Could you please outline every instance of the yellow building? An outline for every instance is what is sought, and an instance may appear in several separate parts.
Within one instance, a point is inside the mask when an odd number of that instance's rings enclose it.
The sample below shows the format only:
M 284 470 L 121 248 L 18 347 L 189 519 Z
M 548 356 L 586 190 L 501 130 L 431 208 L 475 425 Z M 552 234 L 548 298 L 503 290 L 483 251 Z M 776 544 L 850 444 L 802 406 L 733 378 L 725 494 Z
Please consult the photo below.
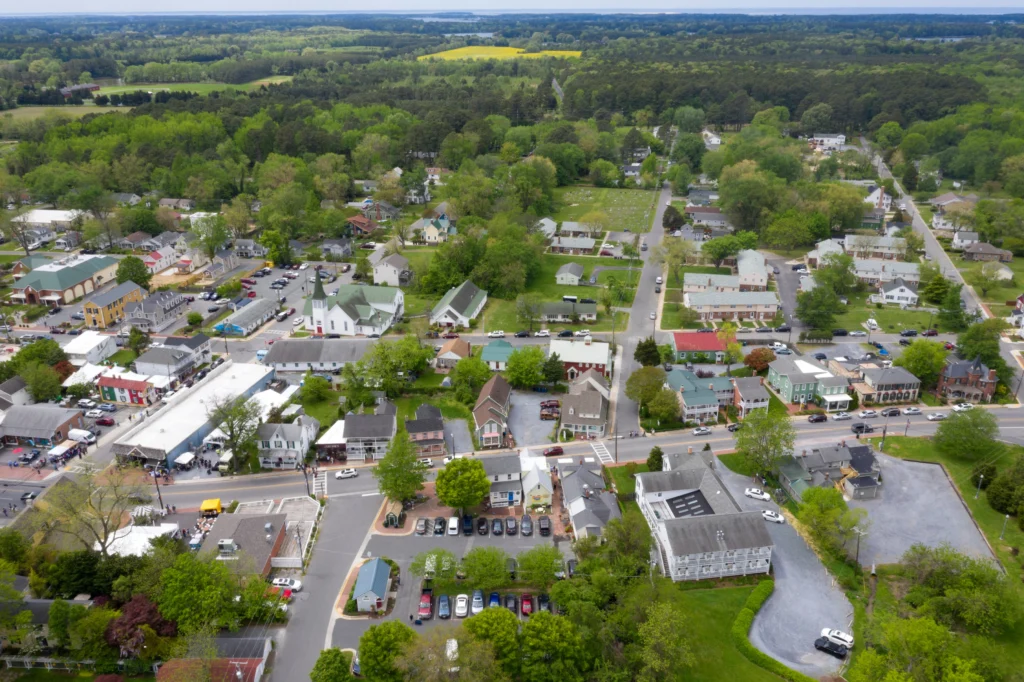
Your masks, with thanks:
M 87 326 L 93 328 L 106 328 L 124 321 L 126 317 L 124 308 L 127 304 L 133 302 L 142 302 L 147 294 L 146 290 L 133 282 L 129 281 L 118 285 L 107 291 L 94 296 L 92 300 L 85 302 L 83 309 Z

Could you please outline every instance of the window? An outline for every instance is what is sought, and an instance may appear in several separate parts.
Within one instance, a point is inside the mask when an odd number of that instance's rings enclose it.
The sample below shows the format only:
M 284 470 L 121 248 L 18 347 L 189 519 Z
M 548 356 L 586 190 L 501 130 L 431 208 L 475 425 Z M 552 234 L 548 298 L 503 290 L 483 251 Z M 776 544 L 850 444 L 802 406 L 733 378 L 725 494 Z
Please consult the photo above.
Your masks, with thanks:
M 269 449 L 270 447 L 270 442 L 268 441 L 262 441 L 261 447 L 264 449 Z

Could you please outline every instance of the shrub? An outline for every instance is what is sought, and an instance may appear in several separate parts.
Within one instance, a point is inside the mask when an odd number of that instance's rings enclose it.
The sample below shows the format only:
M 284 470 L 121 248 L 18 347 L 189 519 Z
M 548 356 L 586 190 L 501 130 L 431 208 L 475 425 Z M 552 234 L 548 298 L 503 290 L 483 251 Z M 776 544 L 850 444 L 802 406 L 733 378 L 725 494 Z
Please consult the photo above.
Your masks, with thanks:
M 973 487 L 978 488 L 980 483 L 981 489 L 987 489 L 996 477 L 997 470 L 994 464 L 988 463 L 981 463 L 976 466 L 972 472 L 970 479 Z

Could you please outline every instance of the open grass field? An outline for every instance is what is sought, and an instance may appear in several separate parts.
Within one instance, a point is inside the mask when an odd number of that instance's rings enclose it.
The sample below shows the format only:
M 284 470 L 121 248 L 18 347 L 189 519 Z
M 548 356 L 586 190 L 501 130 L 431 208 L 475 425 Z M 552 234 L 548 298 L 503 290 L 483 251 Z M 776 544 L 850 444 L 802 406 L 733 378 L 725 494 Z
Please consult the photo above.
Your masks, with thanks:
M 498 299 L 489 299 L 482 316 L 483 322 L 481 331 L 504 330 L 508 335 L 528 327 L 517 320 L 515 301 L 509 301 Z M 565 329 L 575 330 L 582 329 L 589 329 L 596 332 L 612 332 L 612 317 L 604 314 L 603 309 L 599 307 L 598 318 L 596 322 L 581 322 L 576 325 L 566 322 L 534 323 L 534 330 L 545 328 L 554 331 Z M 624 332 L 628 325 L 629 313 L 615 313 L 615 332 Z
M 568 221 L 577 221 L 585 214 L 592 211 L 604 212 L 610 219 L 610 230 L 620 232 L 626 230 L 645 233 L 649 231 L 654 211 L 654 202 L 658 194 L 649 190 L 604 188 L 574 186 L 557 189 L 555 195 L 557 204 L 561 207 L 552 218 L 557 222 Z
M 33 120 L 48 115 L 63 116 L 69 119 L 76 119 L 91 114 L 99 114 L 114 111 L 126 112 L 130 111 L 131 107 L 98 106 L 90 104 L 89 105 L 49 106 L 23 106 L 0 113 L 0 119 L 9 116 L 15 121 Z
M 159 83 L 141 83 L 102 87 L 97 94 L 102 95 L 122 94 L 142 90 L 150 92 L 163 91 L 184 91 L 195 92 L 200 95 L 206 95 L 216 91 L 234 90 L 247 91 L 257 89 L 263 85 L 280 84 L 291 80 L 292 76 L 274 76 L 237 85 L 213 82 Z
M 950 257 L 955 265 L 963 274 L 966 281 L 973 286 L 976 293 L 985 304 L 989 305 L 993 314 L 1002 317 L 1008 315 L 1012 309 L 1004 304 L 1014 301 L 1020 294 L 1020 284 L 1024 282 L 1024 259 L 1015 259 L 1009 263 L 1004 264 L 1015 274 L 1012 280 L 1002 282 L 999 286 L 989 289 L 985 294 L 977 285 L 977 280 L 984 263 L 967 262 L 962 260 L 957 254 L 951 252 Z
M 937 315 L 932 315 L 927 312 L 903 310 L 894 305 L 888 305 L 878 309 L 875 305 L 867 303 L 868 293 L 858 293 L 850 296 L 848 305 L 836 315 L 834 323 L 835 328 L 844 328 L 850 330 L 864 330 L 863 323 L 869 318 L 874 318 L 886 333 L 894 333 L 911 328 L 922 330 L 928 328 L 929 323 L 941 331 L 947 331 L 940 322 Z
M 446 60 L 461 60 L 502 59 L 554 57 L 567 58 L 578 58 L 582 55 L 580 51 L 571 51 L 553 50 L 528 53 L 523 48 L 487 46 L 469 46 L 427 55 L 419 56 L 419 60 L 439 59 Z

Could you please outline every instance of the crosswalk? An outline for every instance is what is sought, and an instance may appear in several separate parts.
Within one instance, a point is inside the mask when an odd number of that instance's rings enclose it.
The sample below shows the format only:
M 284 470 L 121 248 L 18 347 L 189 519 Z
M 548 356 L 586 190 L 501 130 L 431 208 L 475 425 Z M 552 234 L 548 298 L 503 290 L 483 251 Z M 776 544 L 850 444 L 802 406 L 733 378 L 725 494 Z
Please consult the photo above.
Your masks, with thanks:
M 606 445 L 602 442 L 598 441 L 591 442 L 591 446 L 601 463 L 606 465 L 614 463 L 614 460 Z
M 327 496 L 327 472 L 320 472 L 313 478 L 313 493 L 315 497 Z

